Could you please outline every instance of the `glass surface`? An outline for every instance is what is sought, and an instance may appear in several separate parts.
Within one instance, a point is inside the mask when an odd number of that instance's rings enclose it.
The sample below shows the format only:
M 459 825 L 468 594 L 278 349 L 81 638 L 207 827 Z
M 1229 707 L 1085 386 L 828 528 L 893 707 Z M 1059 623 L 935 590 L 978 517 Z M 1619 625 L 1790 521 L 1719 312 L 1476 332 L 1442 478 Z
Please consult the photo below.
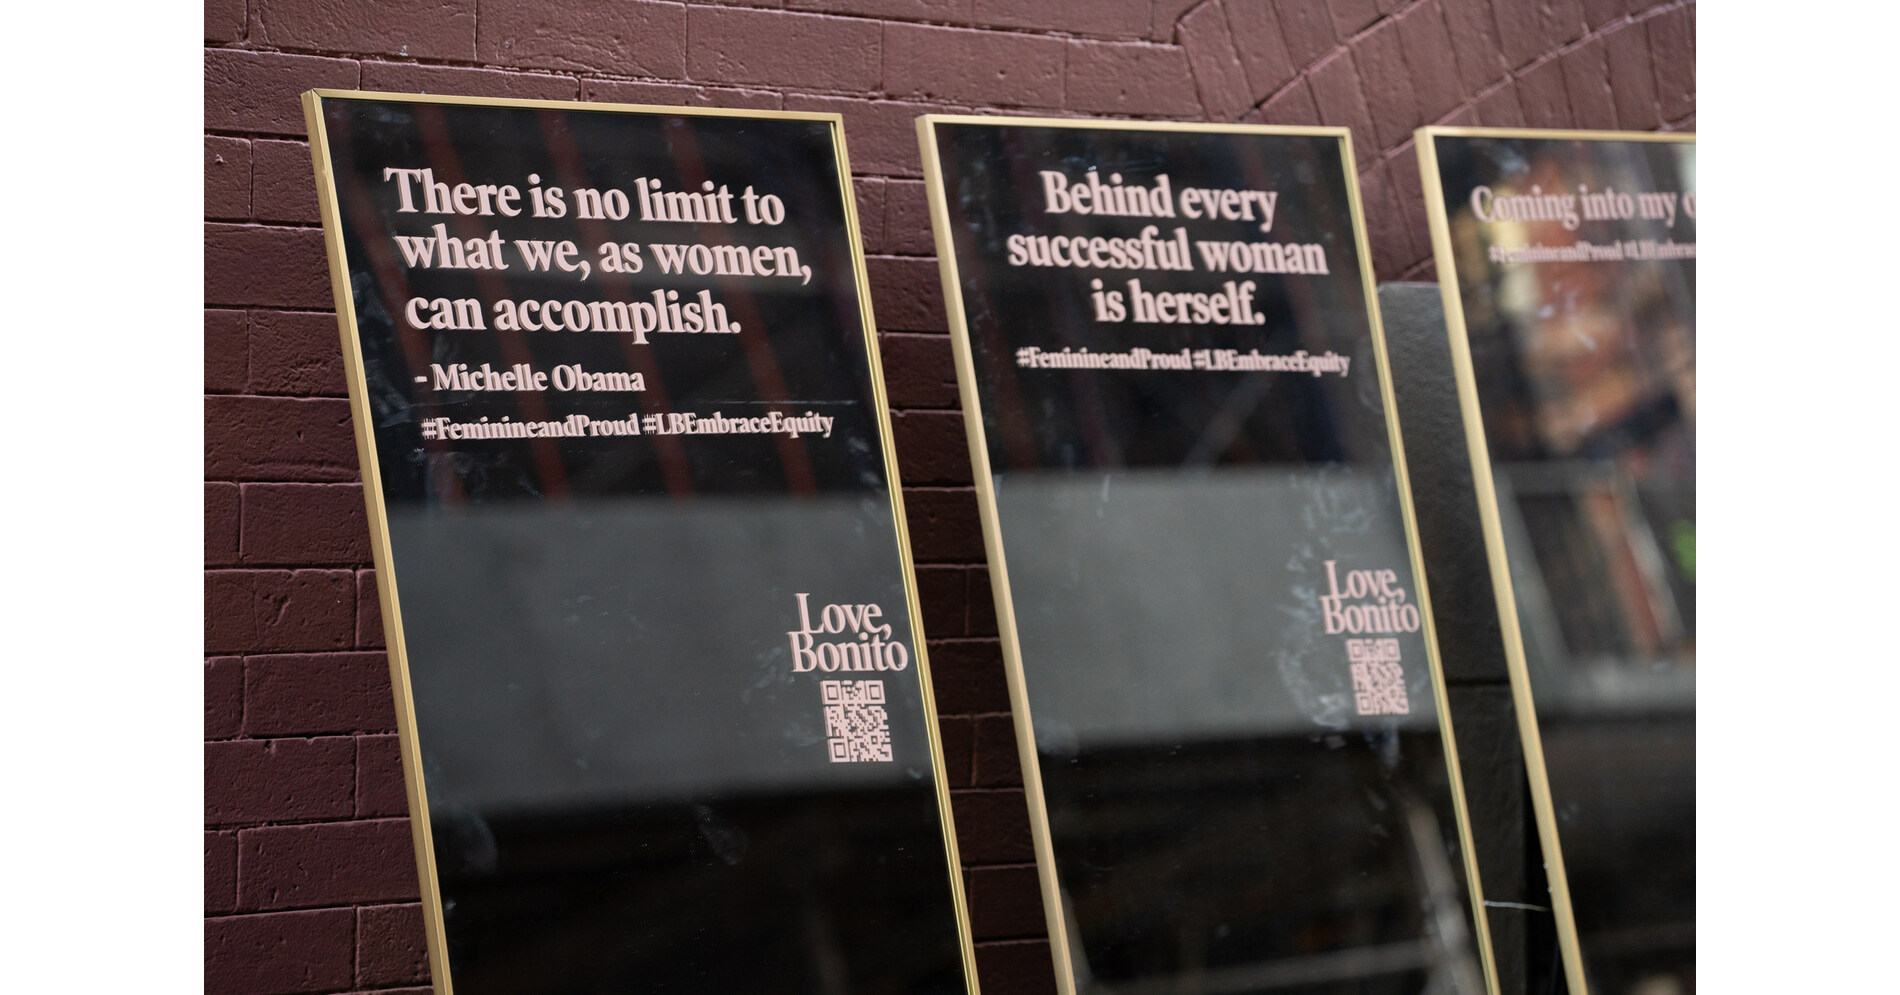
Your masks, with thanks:
M 1060 895 L 1078 991 L 1125 993 L 1484 991 L 1459 833 L 1388 434 L 1339 138 L 966 124 L 934 123 L 976 384 L 995 506 Z M 1074 212 L 1074 187 L 1111 211 Z M 1228 252 L 1228 272 L 1214 270 L 1207 252 Z M 1200 302 L 1140 295 L 1209 294 Z M 1144 197 L 1095 188 L 1143 188 Z
M 510 108 L 327 98 L 323 106 L 389 531 L 389 573 L 397 587 L 451 971 L 457 995 L 623 991 L 964 992 L 963 963 L 919 669 L 830 122 Z M 754 273 L 694 274 L 694 252 L 743 248 Z M 715 199 L 672 203 L 709 221 L 656 220 L 653 181 L 665 192 L 708 191 Z M 702 304 L 698 332 L 687 313 L 635 308 L 620 331 L 600 304 L 654 302 Z M 540 330 L 501 328 L 508 300 Z M 876 667 L 839 671 L 840 654 Z M 541 425 L 530 438 L 494 426 Z M 689 247 L 667 273 L 669 246 Z M 554 243 L 537 267 L 534 242 Z M 753 224 L 742 191 L 758 195 Z
M 1695 147 L 1693 143 L 1437 136 L 1435 141 L 1464 317 L 1555 818 L 1591 992 L 1658 995 L 1695 989 Z

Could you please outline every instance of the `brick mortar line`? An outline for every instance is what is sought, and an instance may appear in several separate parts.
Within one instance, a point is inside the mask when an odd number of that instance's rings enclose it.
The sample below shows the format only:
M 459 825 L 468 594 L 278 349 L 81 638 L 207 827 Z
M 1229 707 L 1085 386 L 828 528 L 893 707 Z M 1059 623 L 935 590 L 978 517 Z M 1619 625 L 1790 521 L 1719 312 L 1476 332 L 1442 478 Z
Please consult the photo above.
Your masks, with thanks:
M 259 311 L 275 314 L 289 314 L 318 315 L 334 317 L 337 313 L 332 309 L 314 309 L 309 307 L 269 304 L 216 304 L 206 303 L 202 309 L 206 311 L 237 312 Z
M 322 230 L 321 222 L 260 220 L 253 218 L 236 219 L 212 217 L 208 216 L 202 220 L 202 224 L 216 224 L 244 228 L 275 228 L 301 230 Z
M 207 398 L 248 398 L 314 400 L 348 400 L 348 394 L 260 394 L 240 392 L 207 392 L 203 395 Z M 334 481 L 312 482 L 313 483 L 346 483 Z M 207 310 L 227 310 L 223 308 L 207 308 Z M 288 483 L 299 481 L 282 481 Z
M 316 818 L 305 820 L 268 820 L 252 822 L 221 823 L 204 827 L 209 832 L 232 832 L 241 833 L 272 829 L 296 829 L 314 826 L 331 826 L 373 822 L 410 821 L 410 816 L 406 813 L 399 816 L 357 816 Z
M 356 478 L 341 480 L 314 480 L 290 477 L 202 477 L 201 484 L 224 484 L 361 485 L 360 468 Z M 204 572 L 273 571 L 320 570 L 330 572 L 364 571 L 372 568 L 366 564 L 356 566 L 320 564 L 296 565 L 235 565 L 203 566 Z M 906 493 L 958 492 L 973 492 L 973 485 L 929 484 L 904 484 L 901 490 Z M 932 560 L 920 565 L 936 567 L 959 566 L 975 569 L 986 567 L 981 560 Z M 288 395 L 249 395 L 274 400 L 347 400 L 341 397 L 307 397 Z M 250 655 L 282 655 L 306 652 L 344 652 L 348 650 L 315 650 L 307 651 L 285 650 Z M 243 656 L 244 651 L 207 653 L 205 658 Z M 960 409 L 902 409 L 930 413 L 954 413 Z M 991 637 L 945 637 L 944 641 L 972 639 L 995 639 Z M 342 464 L 316 464 L 320 467 L 343 469 Z M 228 397 L 237 395 L 206 395 L 206 397 Z
M 350 731 L 336 731 L 307 733 L 265 734 L 261 735 L 243 732 L 231 736 L 205 739 L 204 743 L 223 742 L 239 742 L 262 743 L 297 741 L 307 742 L 322 739 L 341 740 L 345 739 L 354 740 L 369 736 L 384 736 L 397 734 L 394 726 L 381 730 L 361 729 Z
M 222 399 L 312 400 L 349 401 L 348 393 L 325 394 L 321 393 L 258 393 L 238 390 L 234 391 L 205 391 L 202 396 L 205 400 Z M 360 477 L 355 481 L 306 481 L 287 478 L 281 479 L 262 479 L 239 482 L 304 483 L 317 484 L 360 483 Z M 220 482 L 237 478 L 205 477 L 204 482 Z M 223 310 L 218 308 L 208 308 L 205 310 Z
M 416 899 L 402 900 L 373 899 L 361 904 L 350 904 L 300 905 L 266 908 L 251 908 L 224 914 L 215 917 L 207 916 L 206 921 L 216 918 L 233 919 L 251 916 L 334 910 L 351 910 L 416 904 Z M 354 987 L 348 987 L 332 991 L 349 992 L 364 990 Z
M 218 738 L 207 738 L 201 741 L 205 745 L 223 743 L 266 743 L 307 737 L 290 736 L 256 737 L 241 733 L 235 736 Z M 306 738 L 358 739 L 366 737 L 387 736 L 397 735 L 394 728 L 380 732 L 334 733 L 316 734 Z M 234 829 L 265 825 L 266 823 L 239 823 L 224 824 L 208 828 Z M 408 818 L 407 814 L 400 816 L 367 816 L 353 817 L 359 819 Z
M 1185 47 L 1178 41 L 1181 23 L 1189 16 L 1211 3 L 1217 3 L 1221 0 L 1196 0 L 1189 7 L 1181 11 L 1176 17 L 1168 33 L 1169 39 L 1175 39 L 1172 43 L 1178 47 Z M 1221 12 L 1223 22 L 1228 25 L 1228 36 L 1232 37 L 1231 23 L 1227 18 L 1224 5 Z M 1273 18 L 1278 26 L 1277 7 Z M 1203 107 L 1204 113 L 1207 108 Z
M 372 650 L 331 650 L 254 653 L 215 653 L 205 654 L 203 658 L 206 662 L 221 659 L 259 660 L 267 658 L 291 656 L 303 657 L 308 656 L 326 656 L 369 653 L 381 653 L 386 651 L 379 648 Z
M 1060 49 L 1059 58 L 1060 69 L 1057 79 L 1058 101 L 1062 109 L 1070 109 L 1068 104 L 1069 96 L 1067 85 L 1070 71 L 1069 54 L 1071 45 L 1063 44 Z M 1152 5 L 1150 11 L 1150 33 L 1152 33 Z M 879 85 L 883 85 L 882 78 Z
M 881 21 L 878 33 L 878 46 L 879 68 L 878 80 L 880 90 L 885 89 L 888 69 L 888 46 L 886 42 L 889 21 Z M 786 100 L 782 92 L 780 98 L 781 104 Z M 689 16 L 688 21 L 689 27 L 691 20 Z
M 262 915 L 270 915 L 292 912 L 318 911 L 327 909 L 346 910 L 385 908 L 397 908 L 420 904 L 414 900 L 369 900 L 364 902 L 341 905 L 302 907 L 290 909 L 252 909 L 211 913 L 202 916 L 205 922 L 251 918 Z M 361 990 L 350 988 L 342 991 Z
M 384 729 L 384 731 L 358 731 L 354 733 L 294 733 L 283 735 L 258 737 L 249 733 L 237 733 L 236 737 L 227 737 L 223 739 L 207 739 L 206 743 L 213 742 L 308 742 L 320 739 L 347 739 L 354 742 L 365 737 L 388 737 L 395 734 L 395 729 Z M 398 817 L 394 815 L 353 815 L 353 817 L 323 817 L 319 822 L 335 822 L 340 818 L 358 820 L 362 818 L 410 818 L 405 815 Z M 230 826 L 251 826 L 251 822 L 230 822 Z M 271 820 L 262 820 L 261 825 Z
M 1389 13 L 1380 15 L 1357 32 L 1340 39 L 1341 47 L 1350 48 L 1354 43 L 1367 37 L 1387 22 L 1396 21 L 1401 15 L 1427 3 L 1432 0 L 1406 0 L 1402 5 Z
M 999 105 L 983 105 L 975 110 L 1002 112 L 983 116 L 1008 117 L 1056 117 L 1081 121 L 1095 120 L 1106 121 L 1130 120 L 1167 122 L 1184 120 L 1180 115 L 1092 112 L 1085 112 L 1067 108 L 1052 108 L 1029 105 Z M 853 93 L 795 92 L 770 91 L 785 96 L 843 99 L 864 103 L 881 102 L 933 106 L 956 106 L 954 102 L 911 99 Z M 250 131 L 239 129 L 210 128 L 202 131 L 203 136 L 247 140 L 308 142 L 306 138 L 295 132 Z M 853 180 L 874 178 L 907 182 L 922 182 L 922 174 L 907 174 L 853 171 Z M 605 104 L 605 101 L 572 101 L 583 104 Z M 635 80 L 626 82 L 666 82 L 662 81 Z M 359 89 L 347 92 L 367 92 Z
M 288 567 L 258 567 L 239 565 L 227 567 L 206 567 L 204 572 L 294 572 L 298 570 L 311 570 L 329 573 L 355 573 L 368 568 L 358 568 L 331 566 Z M 325 650 L 293 651 L 207 653 L 204 659 L 230 658 L 237 657 L 247 659 L 266 656 L 289 656 L 321 653 L 368 652 L 367 650 Z M 332 483 L 350 483 L 345 481 L 327 482 L 285 481 L 237 481 L 237 483 L 311 483 L 315 484 Z M 228 483 L 233 481 L 219 480 L 206 480 L 205 483 Z
M 1102 35 L 1084 34 L 1066 29 L 1045 29 L 1012 25 L 995 25 L 837 11 L 732 4 L 683 2 L 676 4 L 685 9 L 753 11 L 769 14 L 792 15 L 888 25 L 910 25 L 1009 35 L 1020 35 L 1069 41 L 1091 41 L 1118 44 L 1143 44 L 1155 47 L 1179 47 L 1170 42 L 1157 41 L 1148 35 Z M 350 59 L 364 59 L 365 53 L 348 54 L 331 49 L 299 49 L 252 42 L 249 36 L 250 21 L 246 17 L 244 37 L 236 41 L 203 42 L 203 47 L 211 50 L 268 52 Z M 482 63 L 435 57 L 402 56 L 391 53 L 386 56 L 387 60 L 422 65 L 469 65 L 488 67 Z M 478 32 L 480 20 L 478 4 L 475 19 Z M 561 70 L 543 70 L 554 74 Z

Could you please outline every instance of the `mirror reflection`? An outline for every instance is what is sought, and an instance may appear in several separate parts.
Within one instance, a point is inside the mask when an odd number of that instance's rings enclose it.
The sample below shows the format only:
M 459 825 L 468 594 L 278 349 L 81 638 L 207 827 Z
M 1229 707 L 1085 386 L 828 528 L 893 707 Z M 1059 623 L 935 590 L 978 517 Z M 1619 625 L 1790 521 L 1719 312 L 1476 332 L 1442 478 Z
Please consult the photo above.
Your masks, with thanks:
M 1554 819 L 1591 991 L 1656 995 L 1695 990 L 1695 143 L 1438 136 L 1435 141 L 1475 382 L 1476 413 L 1482 418 Z
M 389 545 L 381 579 L 397 596 L 415 721 L 404 733 L 426 801 L 430 852 L 422 887 L 441 904 L 431 934 L 461 995 L 634 991 L 966 993 L 967 932 L 957 911 L 935 748 L 895 511 L 833 122 L 340 98 L 322 104 L 363 362 L 356 411 L 368 411 Z M 406 203 L 392 176 L 476 206 L 480 186 L 519 185 L 516 215 L 430 214 L 423 191 Z M 653 191 L 732 191 L 732 200 L 653 201 Z M 745 193 L 778 212 L 752 224 Z M 481 244 L 507 267 L 469 264 Z M 463 265 L 433 265 L 454 239 Z M 554 431 L 587 420 L 610 431 Z M 619 304 L 636 320 L 608 328 Z M 811 278 L 785 279 L 793 259 Z
M 985 524 L 1000 540 L 991 573 L 1013 613 L 1013 706 L 1034 730 L 1025 762 L 1042 859 L 1052 861 L 1058 892 L 1045 895 L 1063 983 L 1086 993 L 1485 992 L 1484 938 L 1474 931 L 1467 863 L 1388 430 L 1340 140 L 1337 136 L 1191 133 L 1158 129 L 997 124 L 935 121 L 941 201 L 949 218 L 968 351 L 958 355 L 974 385 L 987 462 Z M 1102 245 L 1171 240 L 1183 250 L 1122 267 Z M 1168 303 L 1219 292 L 1234 304 L 1170 321 Z M 1111 211 L 1051 210 L 1084 182 Z M 1311 247 L 1313 265 L 1285 265 L 1287 246 Z M 1109 359 L 1143 354 L 1183 357 L 1179 364 Z M 1274 214 L 1244 216 L 1242 190 Z M 1201 208 L 1234 190 L 1226 216 Z M 1105 296 L 1119 290 L 1128 311 L 1119 319 Z M 1053 246 L 1054 267 L 1041 264 L 1035 245 Z

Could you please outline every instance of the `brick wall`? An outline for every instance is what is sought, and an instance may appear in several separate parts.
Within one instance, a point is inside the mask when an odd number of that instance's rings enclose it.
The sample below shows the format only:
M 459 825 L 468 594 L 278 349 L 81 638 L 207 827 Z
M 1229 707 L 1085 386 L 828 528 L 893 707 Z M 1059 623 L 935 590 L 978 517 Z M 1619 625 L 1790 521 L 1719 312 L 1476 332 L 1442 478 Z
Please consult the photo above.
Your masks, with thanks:
M 1432 269 L 1411 130 L 1422 123 L 1682 130 L 1695 126 L 1694 2 L 1633 0 L 794 0 L 689 4 L 620 0 L 206 0 L 204 68 L 205 334 L 205 965 L 207 993 L 422 992 L 427 984 L 419 908 L 361 496 L 298 93 L 314 87 L 841 112 L 845 119 L 876 306 L 983 988 L 990 995 L 1054 991 L 912 120 L 930 110 L 1350 126 L 1379 278 L 1431 279 Z

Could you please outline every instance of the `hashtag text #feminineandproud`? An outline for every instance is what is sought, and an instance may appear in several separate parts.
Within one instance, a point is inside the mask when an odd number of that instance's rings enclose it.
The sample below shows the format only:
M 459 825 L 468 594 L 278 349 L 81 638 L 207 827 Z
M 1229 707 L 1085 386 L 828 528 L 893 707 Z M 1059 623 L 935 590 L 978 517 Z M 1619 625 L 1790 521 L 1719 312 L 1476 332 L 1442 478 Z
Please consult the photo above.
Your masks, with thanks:
M 1058 352 L 1030 346 L 1016 349 L 1016 364 L 1019 368 L 1052 369 L 1164 370 L 1226 372 L 1285 372 L 1306 373 L 1316 377 L 1330 373 L 1345 377 L 1353 358 L 1330 351 L 1316 355 L 1300 350 L 1287 354 L 1264 354 L 1253 348 L 1245 352 L 1233 349 L 1184 349 L 1174 352 L 1157 352 L 1142 348 L 1119 352 L 1065 348 Z
M 599 419 L 576 413 L 559 420 L 517 421 L 505 416 L 497 421 L 486 417 L 473 421 L 459 421 L 443 416 L 425 419 L 420 423 L 423 440 L 461 440 L 601 437 L 651 435 L 729 435 L 752 434 L 783 435 L 793 439 L 808 434 L 829 438 L 836 418 L 809 411 L 801 415 L 786 415 L 778 411 L 752 417 L 728 417 L 719 412 L 708 415 L 681 412 L 633 414 L 624 419 Z

